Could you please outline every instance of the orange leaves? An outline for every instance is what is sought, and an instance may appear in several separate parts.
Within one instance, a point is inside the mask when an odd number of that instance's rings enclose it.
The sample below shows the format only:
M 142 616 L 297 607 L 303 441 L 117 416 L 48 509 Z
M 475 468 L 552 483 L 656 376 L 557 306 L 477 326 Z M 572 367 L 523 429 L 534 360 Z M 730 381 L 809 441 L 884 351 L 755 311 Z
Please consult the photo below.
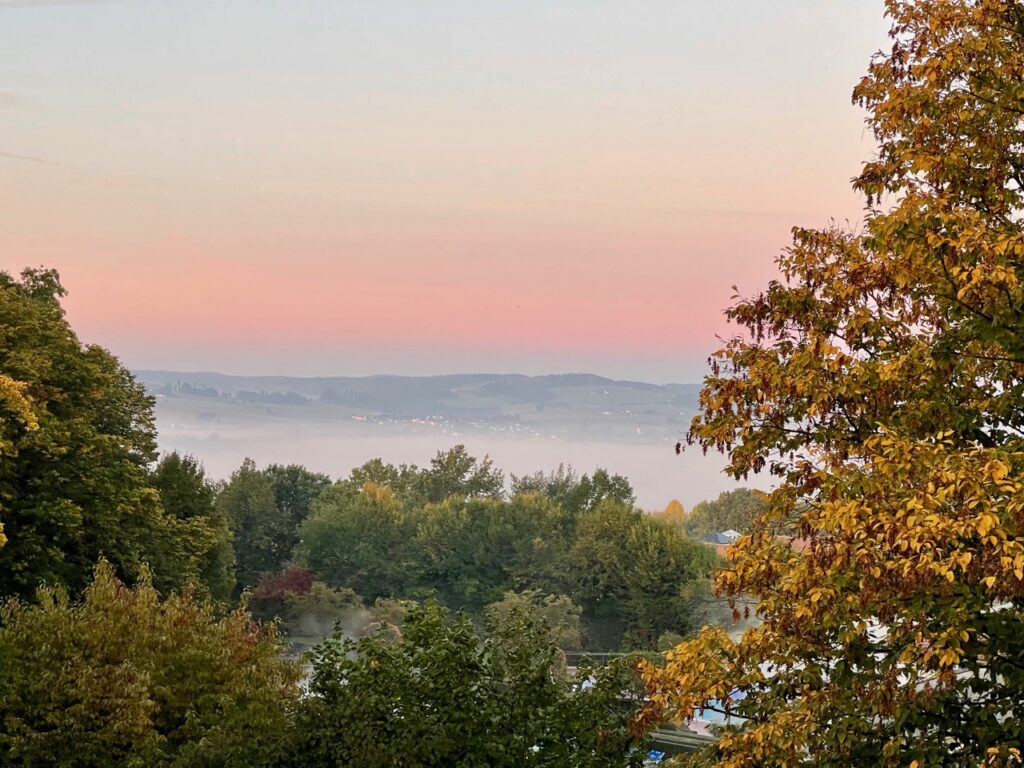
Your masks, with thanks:
M 660 667 L 644 659 L 638 663 L 641 676 L 648 689 L 651 705 L 665 717 L 676 720 L 689 719 L 695 710 L 703 709 L 715 700 L 728 708 L 739 675 L 748 683 L 757 683 L 760 673 L 747 673 L 737 662 L 739 647 L 721 628 L 706 627 L 694 640 L 682 644 L 665 654 L 665 665 Z M 759 630 L 749 630 L 750 638 Z
M 736 477 L 768 467 L 783 480 L 760 523 L 736 546 L 716 585 L 730 598 L 756 601 L 763 625 L 731 646 L 707 633 L 677 649 L 667 667 L 647 681 L 665 710 L 684 716 L 688 708 L 731 683 L 748 724 L 722 737 L 716 755 L 719 766 L 807 763 L 826 765 L 992 763 L 978 745 L 1005 744 L 1020 736 L 1010 730 L 1024 692 L 1019 642 L 1024 622 L 1024 223 L 1024 7 L 1008 0 L 888 0 L 892 51 L 877 55 L 853 96 L 865 108 L 879 149 L 854 184 L 873 206 L 886 199 L 888 210 L 870 210 L 861 229 L 793 229 L 793 244 L 777 260 L 783 277 L 727 312 L 744 331 L 718 352 L 688 439 L 726 452 Z M 799 535 L 808 545 L 797 550 L 782 536 Z
M 718 574 L 717 586 L 726 595 L 756 597 L 764 623 L 734 642 L 720 629 L 706 631 L 668 654 L 664 668 L 647 665 L 644 674 L 653 705 L 663 716 L 685 718 L 711 700 L 732 702 L 749 718 L 760 712 L 764 720 L 752 720 L 743 731 L 726 735 L 719 744 L 719 765 L 778 764 L 815 747 L 814 729 L 820 711 L 861 711 L 862 707 L 893 707 L 892 687 L 913 684 L 900 705 L 911 711 L 924 705 L 924 697 L 955 689 L 963 664 L 972 665 L 991 652 L 976 623 L 994 603 L 1024 597 L 1024 547 L 1016 521 L 1024 495 L 1023 454 L 958 444 L 949 430 L 917 441 L 888 432 L 865 441 L 860 458 L 820 477 L 817 497 L 798 502 L 786 486 L 769 497 L 770 507 L 753 531 L 734 546 L 732 564 Z M 806 549 L 797 549 L 777 534 L 777 523 L 786 518 L 810 540 Z M 859 666 L 856 697 L 834 670 L 854 663 L 869 652 L 870 666 Z

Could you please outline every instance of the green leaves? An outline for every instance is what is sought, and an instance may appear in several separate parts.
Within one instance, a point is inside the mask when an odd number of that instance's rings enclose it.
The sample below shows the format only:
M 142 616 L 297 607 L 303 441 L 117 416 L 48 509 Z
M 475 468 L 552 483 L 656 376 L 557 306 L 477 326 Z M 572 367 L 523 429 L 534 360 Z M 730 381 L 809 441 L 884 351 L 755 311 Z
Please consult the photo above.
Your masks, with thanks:
M 168 518 L 169 530 L 162 543 L 164 548 L 172 551 L 163 555 L 171 562 L 167 570 L 175 576 L 164 588 L 180 590 L 189 582 L 203 585 L 214 600 L 226 605 L 230 601 L 235 582 L 233 569 L 232 537 L 225 514 L 215 506 L 216 488 L 206 480 L 203 468 L 194 457 L 173 452 L 162 457 L 149 476 L 149 481 L 159 494 L 160 501 Z M 149 556 L 151 564 L 161 553 L 155 552 Z
M 742 532 L 748 528 L 766 508 L 762 493 L 749 489 L 742 488 L 721 493 L 717 499 L 698 503 L 682 521 L 682 529 L 690 536 L 700 540 L 707 534 L 731 529 Z
M 254 626 L 241 611 L 216 620 L 212 608 L 185 593 L 162 601 L 145 573 L 136 588 L 127 588 L 115 578 L 111 565 L 101 562 L 80 604 L 72 603 L 60 590 L 41 590 L 37 606 L 11 600 L 0 609 L 0 764 L 15 766 L 47 765 L 238 766 L 271 764 L 284 745 L 290 704 L 298 695 L 296 668 L 281 658 L 281 647 L 273 631 Z
M 142 562 L 153 561 L 155 581 L 162 586 L 173 580 L 183 563 L 167 556 L 167 544 L 174 526 L 147 485 L 145 466 L 155 455 L 152 400 L 113 356 L 98 347 L 82 345 L 67 324 L 58 300 L 64 294 L 55 271 L 25 270 L 20 281 L 0 272 L 0 433 L 0 516 L 8 542 L 0 551 L 0 595 L 31 596 L 40 583 L 65 586 L 74 593 L 81 593 L 99 556 L 105 556 L 125 577 L 137 573 Z
M 435 602 L 429 602 L 408 612 L 400 635 L 386 629 L 379 634 L 356 641 L 330 639 L 317 650 L 310 698 L 302 703 L 294 766 L 359 765 L 368 768 L 402 765 L 429 767 L 463 766 L 591 768 L 624 766 L 637 740 L 628 727 L 628 713 L 618 701 L 631 682 L 628 668 L 614 665 L 598 673 L 591 690 L 582 690 L 557 669 L 557 651 L 544 629 L 525 612 L 517 614 L 500 635 L 487 641 L 478 638 L 465 615 L 450 619 Z

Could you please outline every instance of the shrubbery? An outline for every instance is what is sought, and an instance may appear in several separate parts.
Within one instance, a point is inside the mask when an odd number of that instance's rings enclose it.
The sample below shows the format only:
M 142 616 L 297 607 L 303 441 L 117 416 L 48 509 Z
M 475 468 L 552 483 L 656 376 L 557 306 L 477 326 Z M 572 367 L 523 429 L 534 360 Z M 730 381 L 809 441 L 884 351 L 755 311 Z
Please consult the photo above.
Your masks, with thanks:
M 282 658 L 282 647 L 272 627 L 256 625 L 240 610 L 218 618 L 212 607 L 187 592 L 161 600 L 145 573 L 133 589 L 119 582 L 110 565 L 102 562 L 79 604 L 57 589 L 41 589 L 36 605 L 10 599 L 0 610 L 0 766 L 267 766 L 286 755 L 291 711 L 297 700 L 298 668 Z

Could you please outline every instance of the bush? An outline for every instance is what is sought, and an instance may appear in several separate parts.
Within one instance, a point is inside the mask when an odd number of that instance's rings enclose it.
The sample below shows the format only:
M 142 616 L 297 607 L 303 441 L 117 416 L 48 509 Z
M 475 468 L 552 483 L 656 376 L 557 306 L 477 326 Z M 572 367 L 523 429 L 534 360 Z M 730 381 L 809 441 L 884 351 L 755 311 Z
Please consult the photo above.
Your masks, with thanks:
M 525 613 L 495 637 L 481 641 L 469 620 L 461 614 L 451 622 L 436 602 L 409 609 L 400 637 L 385 630 L 357 641 L 333 638 L 319 647 L 309 697 L 301 706 L 294 766 L 356 765 L 365 768 L 383 768 L 401 764 L 423 768 L 485 765 L 497 768 L 606 768 L 639 764 L 640 753 L 629 754 L 639 742 L 629 728 L 630 712 L 620 701 L 632 678 L 628 666 L 611 666 L 583 674 L 593 683 L 584 690 L 556 671 L 559 653 L 542 626 Z
M 11 599 L 0 610 L 0 766 L 258 766 L 274 761 L 285 745 L 290 706 L 297 697 L 298 668 L 283 660 L 276 631 L 255 624 L 240 610 L 218 619 L 209 604 L 195 600 L 188 592 L 161 601 L 145 572 L 136 588 L 128 588 L 115 578 L 111 565 L 100 563 L 81 603 L 72 603 L 61 591 L 41 589 L 35 606 Z

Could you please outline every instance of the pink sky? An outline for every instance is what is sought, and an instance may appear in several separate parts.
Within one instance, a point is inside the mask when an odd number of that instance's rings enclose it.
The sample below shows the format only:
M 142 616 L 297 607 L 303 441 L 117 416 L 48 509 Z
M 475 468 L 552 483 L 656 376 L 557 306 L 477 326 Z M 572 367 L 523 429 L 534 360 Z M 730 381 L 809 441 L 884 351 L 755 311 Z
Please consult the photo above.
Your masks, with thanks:
M 785 0 L 768 11 L 753 0 L 735 3 L 652 3 L 632 9 L 612 3 L 436 4 L 293 5 L 289 4 L 0 4 L 0 118 L 0 269 L 40 264 L 58 267 L 71 294 L 65 306 L 80 336 L 112 348 L 129 366 L 291 374 L 429 373 L 494 370 L 525 372 L 584 370 L 625 378 L 696 381 L 715 340 L 734 283 L 748 293 L 773 277 L 772 259 L 787 242 L 790 227 L 859 217 L 860 204 L 847 185 L 873 147 L 848 96 L 872 52 L 885 43 L 880 3 L 826 4 Z

